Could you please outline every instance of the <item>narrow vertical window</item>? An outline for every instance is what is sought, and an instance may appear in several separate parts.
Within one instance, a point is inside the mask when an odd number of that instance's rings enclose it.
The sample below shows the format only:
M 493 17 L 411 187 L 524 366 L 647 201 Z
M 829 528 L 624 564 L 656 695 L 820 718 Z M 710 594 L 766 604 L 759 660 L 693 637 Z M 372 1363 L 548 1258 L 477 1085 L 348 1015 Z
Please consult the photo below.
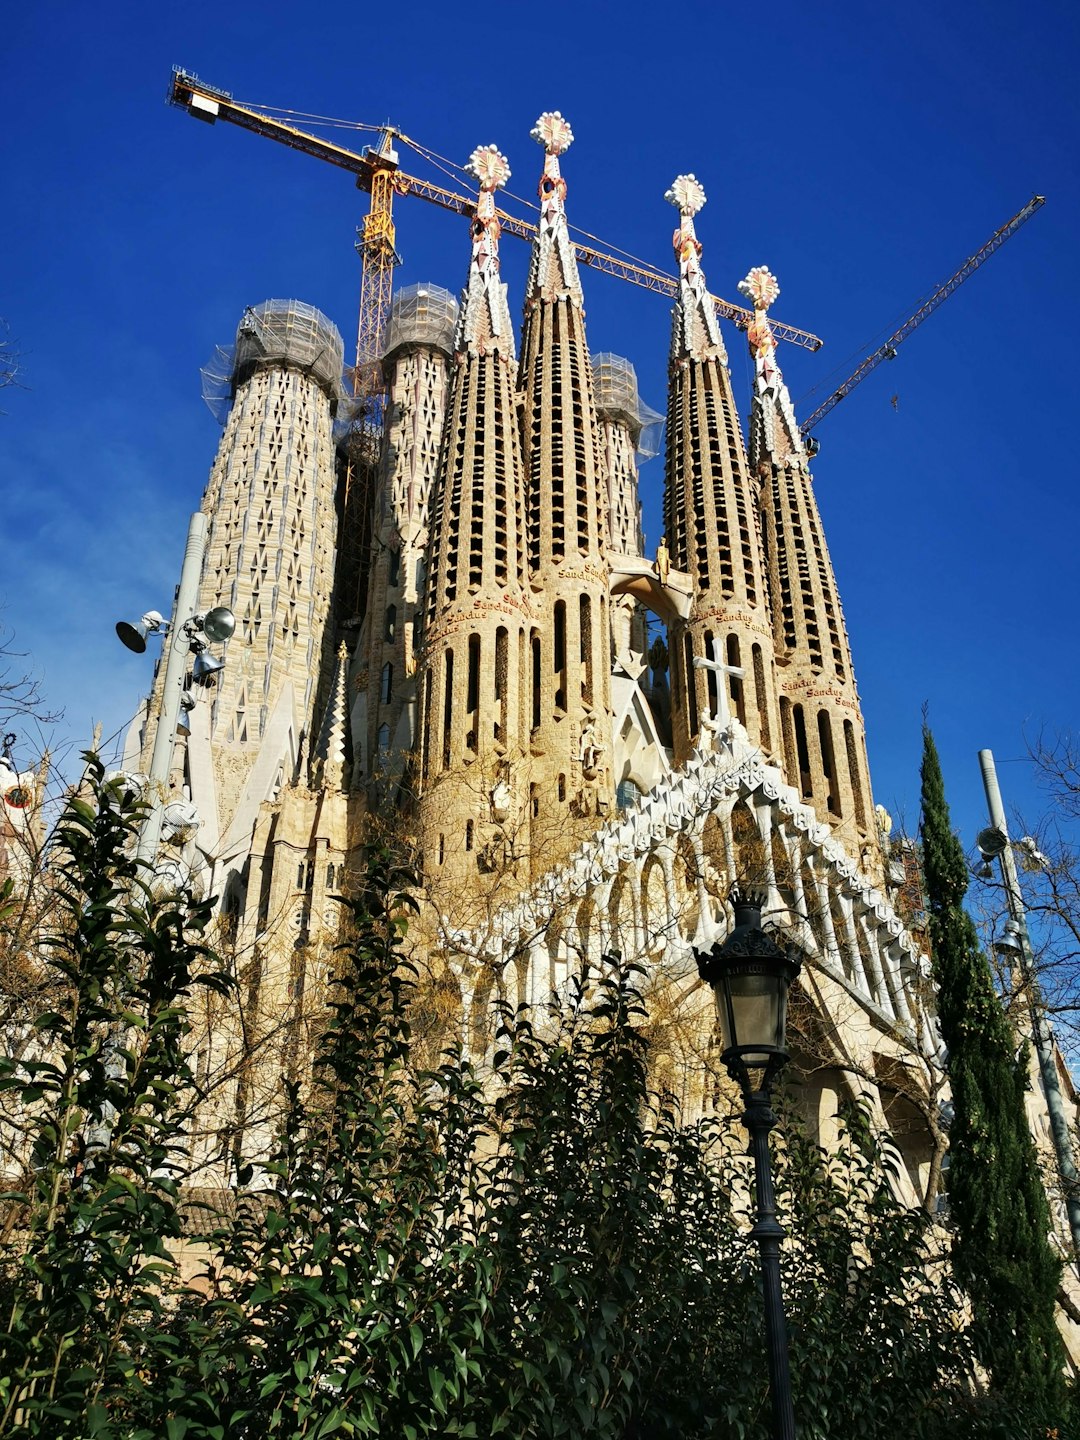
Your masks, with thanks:
M 741 724 L 746 725 L 745 695 L 743 677 L 734 675 L 725 675 L 724 681 L 730 688 L 731 708 Z M 740 648 L 738 638 L 734 635 L 729 635 L 726 644 L 726 661 L 729 666 L 741 668 Z
M 583 669 L 581 685 L 582 697 L 586 704 L 592 704 L 594 700 L 592 610 L 590 596 L 581 594 L 579 604 L 579 617 L 580 659 Z
M 384 641 L 388 643 L 394 640 L 396 630 L 397 612 L 397 607 L 394 605 L 389 605 L 386 609 L 385 615 L 384 632 Z
M 803 707 L 796 703 L 792 709 L 798 766 L 800 792 L 804 798 L 812 798 L 813 792 L 811 769 Z
M 534 633 L 532 637 L 532 729 L 536 730 L 540 728 L 541 720 L 542 673 L 541 644 L 539 635 Z
M 844 720 L 844 733 L 849 775 L 854 801 L 856 819 L 860 828 L 866 830 L 866 811 L 857 744 L 852 722 Z
M 552 666 L 555 683 L 555 706 L 557 711 L 566 711 L 565 671 L 566 665 L 566 603 L 560 600 L 555 603 L 553 611 Z
M 475 753 L 478 747 L 477 713 L 479 705 L 480 677 L 481 643 L 479 635 L 473 634 L 468 640 L 468 663 L 466 705 L 466 723 L 467 727 L 466 746 Z
M 496 741 L 506 744 L 508 717 L 508 632 L 503 626 L 496 631 L 495 658 L 494 693 L 496 704 L 496 717 L 494 723 L 494 734 Z
M 392 663 L 388 662 L 383 665 L 381 673 L 380 696 L 382 705 L 388 704 L 392 696 L 393 674 L 393 668 Z
M 442 764 L 444 768 L 449 767 L 451 748 L 451 732 L 453 712 L 454 655 L 452 650 L 447 650 L 444 666 L 444 704 L 443 723 Z
M 698 705 L 695 670 L 693 664 L 693 646 L 691 634 L 687 633 L 684 637 L 684 663 L 683 672 L 685 684 L 687 729 L 690 739 L 697 735 L 699 727 Z
M 710 716 L 718 716 L 718 682 L 720 678 L 720 673 L 711 668 L 704 671 L 707 690 L 707 697 Z M 714 653 L 714 636 L 712 630 L 706 630 L 703 635 L 704 655 L 711 660 Z M 726 685 L 726 676 L 723 681 Z
M 769 720 L 768 697 L 765 684 L 765 674 L 763 654 L 761 646 L 754 643 L 752 647 L 752 661 L 756 709 L 758 718 L 759 740 L 762 748 L 767 751 L 771 751 L 772 741 Z
M 827 807 L 831 815 L 840 817 L 842 813 L 839 793 L 836 781 L 835 762 L 830 719 L 827 711 L 821 709 L 818 714 L 819 747 L 821 755 L 822 767 L 827 793 Z

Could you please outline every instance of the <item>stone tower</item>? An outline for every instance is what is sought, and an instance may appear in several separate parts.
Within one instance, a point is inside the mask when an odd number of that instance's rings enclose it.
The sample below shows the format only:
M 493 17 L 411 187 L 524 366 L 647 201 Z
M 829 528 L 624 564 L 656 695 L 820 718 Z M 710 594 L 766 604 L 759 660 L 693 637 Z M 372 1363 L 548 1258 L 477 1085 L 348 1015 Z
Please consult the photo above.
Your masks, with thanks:
M 199 848 L 213 861 L 215 892 L 236 894 L 260 807 L 299 775 L 304 747 L 310 748 L 333 667 L 331 614 L 336 532 L 333 418 L 341 393 L 343 343 L 337 328 L 318 310 L 301 302 L 271 300 L 246 310 L 239 326 L 229 374 L 232 402 L 202 504 L 209 525 L 197 608 L 230 607 L 238 622 L 224 668 L 211 678 L 190 713 L 186 755 L 187 786 L 200 815 Z M 143 736 L 144 770 L 147 766 L 153 736 Z
M 813 488 L 808 456 L 776 357 L 776 344 L 766 315 L 780 288 L 766 267 L 754 267 L 739 287 L 755 306 L 755 319 L 747 334 L 755 369 L 750 434 L 750 464 L 762 487 L 762 507 L 772 602 L 784 772 L 789 782 L 842 839 L 849 852 L 873 874 L 880 874 L 880 844 L 872 799 L 864 729 L 845 622 Z
M 609 604 L 607 481 L 602 465 L 590 359 L 585 337 L 583 296 L 565 212 L 566 185 L 558 161 L 572 143 L 572 129 L 558 112 L 542 114 L 531 134 L 546 152 L 540 187 L 540 216 L 527 283 L 519 383 L 523 404 L 523 451 L 526 475 L 528 572 L 541 619 L 530 635 L 531 696 L 529 726 L 533 766 L 530 813 L 548 839 L 543 848 L 548 864 L 567 848 L 580 827 L 572 822 L 606 815 L 614 800 L 611 754 L 611 656 Z
M 715 308 L 705 284 L 693 218 L 705 202 L 704 190 L 692 175 L 678 177 L 665 196 L 681 215 L 673 241 L 679 268 L 679 293 L 673 314 L 667 432 L 667 468 L 664 510 L 667 541 L 673 566 L 691 574 L 695 607 L 688 621 L 677 621 L 670 629 L 673 731 L 676 764 L 687 759 L 704 716 L 711 723 L 725 724 L 729 716 L 744 725 L 751 741 L 770 757 L 778 745 L 779 718 L 776 701 L 772 625 L 758 515 L 757 485 L 750 475 Z
M 441 454 L 431 500 L 430 531 L 419 675 L 419 736 L 414 765 L 425 876 L 430 885 L 460 894 L 476 887 L 485 875 L 502 874 L 527 847 L 529 709 L 525 682 L 530 638 L 537 633 L 536 612 L 526 580 L 523 477 L 515 394 L 515 348 L 505 286 L 500 277 L 495 191 L 510 177 L 506 159 L 492 146 L 474 150 L 469 166 L 481 189 L 472 231 L 472 259 L 456 331 Z
M 386 437 L 375 507 L 365 620 L 356 648 L 355 674 L 356 696 L 353 710 L 354 790 L 370 782 L 396 782 L 417 734 L 414 648 L 428 539 L 430 498 L 437 470 L 458 307 L 451 293 L 437 286 L 425 284 L 403 288 L 395 297 L 388 324 L 383 365 L 387 381 Z

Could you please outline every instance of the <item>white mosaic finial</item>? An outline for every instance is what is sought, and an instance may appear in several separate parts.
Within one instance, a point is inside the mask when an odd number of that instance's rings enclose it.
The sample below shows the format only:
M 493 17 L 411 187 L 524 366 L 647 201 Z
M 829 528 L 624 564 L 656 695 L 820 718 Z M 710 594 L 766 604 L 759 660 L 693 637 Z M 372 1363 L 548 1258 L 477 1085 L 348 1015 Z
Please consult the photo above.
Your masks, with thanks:
M 573 142 L 573 133 L 569 122 L 557 111 L 543 113 L 539 118 L 530 132 L 531 137 L 544 147 L 547 154 L 557 156 L 564 154 Z
M 766 266 L 757 266 L 752 268 L 738 286 L 738 291 L 751 300 L 756 309 L 765 311 L 769 309 L 779 295 L 780 289 L 776 278 Z
M 703 187 L 693 174 L 685 174 L 677 177 L 665 194 L 664 199 L 677 208 L 683 216 L 695 216 L 707 201 Z
M 472 153 L 464 169 L 476 179 L 480 189 L 490 192 L 505 185 L 511 176 L 511 171 L 507 159 L 494 144 L 477 147 Z

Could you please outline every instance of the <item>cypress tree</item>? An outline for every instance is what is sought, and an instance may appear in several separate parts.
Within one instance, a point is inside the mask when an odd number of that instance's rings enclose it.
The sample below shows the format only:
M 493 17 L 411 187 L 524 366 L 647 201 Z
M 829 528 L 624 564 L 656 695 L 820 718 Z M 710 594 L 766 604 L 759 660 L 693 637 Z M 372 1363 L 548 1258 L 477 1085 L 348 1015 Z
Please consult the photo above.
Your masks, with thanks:
M 1063 1400 L 1063 1349 L 1055 1321 L 1055 1303 L 1061 1268 L 1049 1245 L 1049 1213 L 1024 1103 L 1028 1069 L 1027 1045 L 1020 1047 L 1007 1019 L 973 923 L 963 906 L 969 874 L 962 847 L 952 830 L 937 751 L 930 729 L 923 727 L 921 834 L 934 976 L 938 990 L 938 1015 L 945 1044 L 955 1113 L 950 1132 L 949 1201 L 954 1227 L 953 1258 L 956 1275 L 971 1299 L 976 1346 L 998 1394 L 1052 1420 Z

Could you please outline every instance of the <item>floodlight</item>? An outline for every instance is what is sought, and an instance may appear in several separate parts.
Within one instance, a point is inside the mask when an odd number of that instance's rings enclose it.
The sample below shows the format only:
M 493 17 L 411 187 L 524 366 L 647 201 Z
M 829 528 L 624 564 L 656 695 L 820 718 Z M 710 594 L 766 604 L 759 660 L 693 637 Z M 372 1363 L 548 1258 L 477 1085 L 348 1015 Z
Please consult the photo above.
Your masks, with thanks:
M 159 632 L 164 622 L 163 617 L 159 612 L 151 610 L 145 613 L 135 625 L 125 621 L 118 622 L 115 627 L 118 637 L 125 646 L 136 653 L 144 653 L 147 647 L 146 638 L 148 634 Z
M 1006 834 L 999 827 L 989 827 L 979 832 L 976 840 L 976 844 L 983 859 L 989 861 L 1001 855 L 1007 847 L 1008 842 Z
M 203 632 L 210 641 L 216 643 L 223 643 L 229 640 L 234 633 L 236 622 L 234 613 L 227 607 L 221 606 L 210 609 L 203 617 L 202 622 Z
M 192 671 L 192 678 L 195 683 L 204 683 L 211 677 L 215 675 L 225 667 L 225 660 L 212 656 L 205 652 L 195 654 Z
M 995 941 L 992 947 L 995 953 L 1003 959 L 1013 961 L 1020 959 L 1023 955 L 1023 951 L 1020 926 L 1015 919 L 1010 918 L 1005 923 L 1001 938 Z

